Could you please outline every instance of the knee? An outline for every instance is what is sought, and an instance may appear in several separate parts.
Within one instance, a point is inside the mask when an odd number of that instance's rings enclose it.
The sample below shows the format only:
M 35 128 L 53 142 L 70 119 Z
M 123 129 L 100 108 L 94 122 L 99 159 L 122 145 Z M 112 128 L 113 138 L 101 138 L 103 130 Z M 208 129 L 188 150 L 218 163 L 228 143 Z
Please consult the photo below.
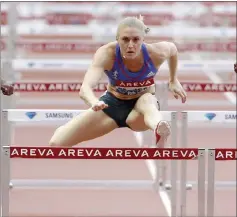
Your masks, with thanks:
M 146 104 L 147 106 L 147 104 L 152 105 L 157 101 L 155 96 L 150 93 L 147 93 L 143 95 L 139 98 L 139 100 L 142 104 Z
M 150 93 L 145 93 L 147 94 L 142 95 L 137 102 L 136 107 L 136 109 L 140 112 L 144 114 L 146 112 L 151 111 L 151 112 L 155 110 L 153 109 L 158 109 L 158 106 L 156 97 Z
M 60 144 L 52 140 L 50 140 L 49 145 L 51 147 L 62 147 Z
M 58 128 L 57 128 L 49 142 L 49 146 L 52 147 L 63 147 L 64 145 L 62 144 L 62 140 L 60 138 L 61 132 L 63 128 L 62 126 Z

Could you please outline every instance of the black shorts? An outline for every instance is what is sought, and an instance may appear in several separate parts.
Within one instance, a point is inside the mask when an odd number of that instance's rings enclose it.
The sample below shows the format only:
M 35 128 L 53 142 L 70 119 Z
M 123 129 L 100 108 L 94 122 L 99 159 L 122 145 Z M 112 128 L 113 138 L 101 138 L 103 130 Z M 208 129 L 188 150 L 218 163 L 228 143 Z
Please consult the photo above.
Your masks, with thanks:
M 139 98 L 128 100 L 122 100 L 117 98 L 111 93 L 107 91 L 106 92 L 106 93 L 100 97 L 100 100 L 106 102 L 104 103 L 108 104 L 108 108 L 103 109 L 103 112 L 106 114 L 116 122 L 119 128 L 128 127 L 129 129 L 129 127 L 126 122 L 128 116 L 133 109 L 136 103 Z M 159 108 L 159 104 L 157 100 L 158 106 Z

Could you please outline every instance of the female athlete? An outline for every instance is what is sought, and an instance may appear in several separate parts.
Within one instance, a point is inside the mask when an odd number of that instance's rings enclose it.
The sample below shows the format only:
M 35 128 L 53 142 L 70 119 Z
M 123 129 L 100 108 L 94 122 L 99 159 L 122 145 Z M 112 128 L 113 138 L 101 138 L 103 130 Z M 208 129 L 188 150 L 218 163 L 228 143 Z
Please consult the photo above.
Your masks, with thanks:
M 154 78 L 162 63 L 167 60 L 170 72 L 169 81 L 169 88 L 176 99 L 180 96 L 183 103 L 186 101 L 186 94 L 178 80 L 176 71 L 177 69 L 178 53 L 175 44 L 168 42 L 161 42 L 149 44 L 144 43 L 144 36 L 149 30 L 145 25 L 141 16 L 140 18 L 130 17 L 125 18 L 118 26 L 116 40 L 115 42 L 111 42 L 99 48 L 94 55 L 93 60 L 86 73 L 80 91 L 79 96 L 91 107 L 56 130 L 50 141 L 50 146 L 57 147 L 70 147 L 82 142 L 97 138 L 106 134 L 117 128 L 127 127 L 134 131 L 144 131 L 149 129 L 155 132 L 157 146 L 163 148 L 170 133 L 170 127 L 167 121 L 163 120 L 159 108 L 159 104 L 155 96 L 155 83 Z M 106 92 L 98 99 L 93 92 L 93 88 L 99 81 L 104 72 L 107 75 L 109 82 Z

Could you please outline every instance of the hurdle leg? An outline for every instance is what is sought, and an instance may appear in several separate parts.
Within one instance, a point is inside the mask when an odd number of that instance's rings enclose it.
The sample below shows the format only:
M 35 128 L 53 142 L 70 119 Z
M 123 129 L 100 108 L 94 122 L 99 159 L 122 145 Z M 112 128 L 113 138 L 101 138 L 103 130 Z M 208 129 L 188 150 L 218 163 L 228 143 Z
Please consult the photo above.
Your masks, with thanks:
M 2 205 L 2 216 L 7 217 L 9 216 L 9 192 L 10 174 L 10 148 L 9 146 L 5 146 L 3 147 L 2 156 L 2 160 L 3 164 L 1 168 L 2 172 L 2 177 L 3 175 L 2 182 L 2 200 L 3 198 Z
M 3 135 L 2 130 L 3 126 L 2 115 L 2 95 L 0 92 L 0 107 L 1 111 L 0 118 L 0 150 L 1 148 L 0 153 L 0 216 L 2 216 L 2 176 L 3 178 L 2 173 L 2 164 L 3 166 L 2 160 L 3 144 L 2 137 Z M 1 74 L 2 69 L 1 71 L 0 69 L 0 77 L 2 77 Z
M 172 185 L 171 192 L 171 215 L 172 217 L 176 217 L 177 215 L 177 161 L 175 160 L 171 160 L 171 187 Z M 177 114 L 176 112 L 172 112 L 172 116 L 171 129 L 171 144 L 172 148 L 177 148 Z
M 158 192 L 162 182 L 162 179 L 160 171 L 161 167 L 161 161 L 159 160 L 154 160 L 155 166 L 155 171 L 156 171 L 154 183 L 154 188 L 156 192 Z M 159 102 L 161 109 L 162 111 L 162 107 L 163 103 L 162 98 L 160 96 L 162 92 L 162 90 L 160 84 L 155 84 L 155 95 L 156 97 Z M 155 144 L 155 137 L 154 140 L 152 140 L 151 144 Z M 152 146 L 155 147 L 156 147 L 156 145 Z
M 214 195 L 215 191 L 215 150 L 213 149 L 209 149 L 208 152 L 208 170 L 207 177 L 208 175 L 207 192 L 207 216 L 209 217 L 213 217 L 214 215 L 214 205 L 215 199 Z
M 7 18 L 8 24 L 8 37 L 6 37 L 6 48 L 5 57 L 4 55 L 5 60 L 3 62 L 1 70 L 2 73 L 0 74 L 1 79 L 8 81 L 9 80 L 14 80 L 15 77 L 12 60 L 16 57 L 16 49 L 17 29 L 18 13 L 17 8 L 18 2 L 9 2 L 8 14 Z M 1 166 L 0 177 L 1 181 L 0 182 L 0 216 L 8 217 L 7 216 L 9 215 L 5 213 L 3 209 L 4 209 L 5 198 L 3 195 L 5 190 L 3 186 L 4 186 L 4 175 L 3 170 L 5 165 L 4 164 L 4 154 L 2 149 L 3 145 L 7 144 L 2 141 L 1 140 L 0 162 Z M 1 97 L 1 114 L 3 108 L 11 108 L 15 106 L 14 94 L 10 97 L 6 96 L 7 97 Z M 4 137 L 10 136 L 11 131 L 10 127 L 8 127 L 8 131 L 5 133 L 9 133 L 7 134 L 3 133 L 3 131 L 6 127 L 5 122 L 1 120 L 2 129 L 1 130 L 1 138 Z M 1 204 L 2 206 L 2 214 L 1 211 Z M 0 93 L 1 96 L 3 94 L 1 93 Z
M 158 159 L 156 160 L 156 158 L 154 161 L 155 169 L 156 174 L 155 172 L 154 183 L 154 188 L 156 192 L 159 192 L 160 188 L 160 179 L 161 181 L 160 172 L 160 160 Z M 155 140 L 153 140 L 152 139 L 151 144 L 155 144 Z M 152 136 L 154 135 L 150 135 L 150 139 Z M 156 148 L 156 145 L 152 146 Z
M 2 135 L 2 104 L 1 100 L 2 101 L 1 97 L 2 99 L 1 95 L 3 94 L 0 94 L 0 105 L 1 110 L 0 119 L 0 150 L 1 148 L 0 153 L 0 216 L 2 216 L 2 176 L 3 178 L 2 173 L 2 164 L 3 166 L 2 159 L 3 146 Z
M 160 87 L 162 95 L 162 98 L 161 105 L 160 105 L 162 110 L 167 111 L 168 111 L 168 90 L 167 86 L 168 86 L 166 82 L 165 82 L 161 84 Z M 160 168 L 160 185 L 165 186 L 167 181 L 167 161 L 165 160 L 163 160 L 159 163 L 161 163 Z M 176 121 L 175 119 L 174 121 Z
M 205 178 L 205 149 L 199 149 L 198 152 L 198 217 L 205 217 L 205 202 L 206 204 L 205 197 Z
M 1 161 L 2 159 L 1 166 L 1 175 L 2 183 L 1 181 L 2 195 L 2 216 L 7 217 L 9 216 L 9 194 L 10 174 L 10 156 L 9 151 L 10 145 L 9 147 L 10 142 L 9 129 L 10 125 L 8 121 L 8 112 L 6 111 L 2 111 L 2 123 L 4 127 L 2 130 L 2 142 L 3 146 L 1 148 Z
M 180 216 L 182 217 L 186 217 L 186 201 L 187 193 L 186 189 L 187 175 L 187 161 L 185 160 L 183 160 L 179 163 L 181 163 L 181 168 L 180 187 L 180 208 Z M 181 138 L 181 148 L 187 148 L 187 139 L 188 131 L 187 133 L 188 123 L 188 113 L 186 112 L 182 112 L 182 119 Z

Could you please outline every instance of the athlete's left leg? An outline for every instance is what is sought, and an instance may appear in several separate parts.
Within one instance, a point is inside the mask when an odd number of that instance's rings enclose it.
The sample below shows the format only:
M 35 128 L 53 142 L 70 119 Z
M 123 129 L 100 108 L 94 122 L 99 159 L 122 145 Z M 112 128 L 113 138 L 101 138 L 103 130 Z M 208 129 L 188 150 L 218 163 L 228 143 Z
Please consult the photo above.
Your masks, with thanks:
M 156 136 L 156 142 L 159 147 L 163 148 L 166 142 L 168 137 L 170 134 L 170 126 L 167 121 L 164 120 L 160 111 L 159 112 L 159 107 L 155 96 L 149 93 L 145 93 L 147 94 L 142 95 L 137 101 L 134 108 L 129 115 L 126 121 L 126 122 L 131 129 L 135 131 L 140 131 L 144 130 L 149 129 L 153 130 Z

